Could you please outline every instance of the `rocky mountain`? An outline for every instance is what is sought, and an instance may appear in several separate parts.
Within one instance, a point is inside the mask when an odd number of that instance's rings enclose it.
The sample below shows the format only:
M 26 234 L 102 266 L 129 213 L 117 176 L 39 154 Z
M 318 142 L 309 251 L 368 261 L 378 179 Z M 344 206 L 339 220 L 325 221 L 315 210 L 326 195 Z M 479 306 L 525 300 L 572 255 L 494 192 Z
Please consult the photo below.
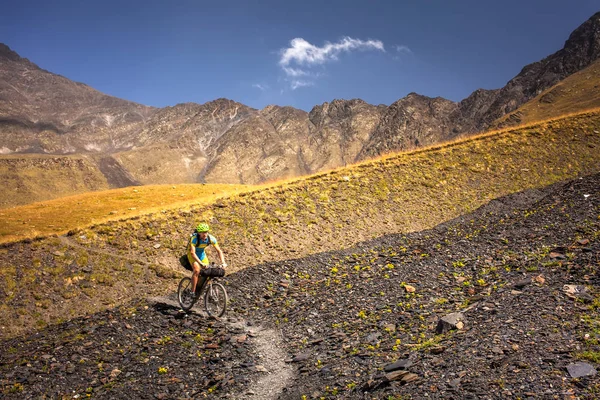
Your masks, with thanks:
M 50 153 L 61 154 L 81 152 L 111 152 L 131 145 L 135 140 L 136 133 L 156 109 L 106 95 L 88 86 L 44 70 L 10 50 L 6 45 L 0 43 L 0 131 L 2 135 L 2 153 Z
M 309 113 L 289 107 L 269 106 L 262 110 L 257 110 L 231 100 L 220 99 L 203 104 L 189 103 L 158 109 L 107 96 L 85 85 L 44 70 L 10 50 L 6 45 L 0 45 L 0 133 L 2 137 L 1 154 L 35 153 L 46 154 L 92 154 L 121 168 L 129 181 L 143 184 L 193 182 L 255 183 L 312 173 L 341 166 L 382 154 L 431 144 L 484 130 L 497 120 L 563 79 L 588 66 L 600 56 L 600 13 L 596 13 L 572 33 L 562 49 L 540 61 L 527 66 L 503 88 L 492 90 L 479 89 L 459 103 L 440 98 L 432 98 L 412 93 L 389 106 L 368 104 L 361 100 L 335 100 L 315 106 Z M 125 180 L 109 180 L 109 184 L 119 187 Z
M 487 109 L 474 114 L 473 124 L 470 130 L 481 130 L 487 128 L 493 121 L 514 110 L 523 104 L 570 75 L 583 69 L 592 63 L 600 57 L 600 12 L 598 12 L 574 31 L 570 36 L 562 49 L 538 62 L 525 66 L 517 76 L 508 82 L 506 86 L 498 91 L 488 101 L 493 100 Z M 471 111 L 468 102 L 462 101 L 460 107 L 466 111 Z
M 600 86 L 600 59 L 596 59 L 591 65 L 580 71 L 569 76 L 518 108 L 514 111 L 493 122 L 489 129 L 497 129 L 550 119 L 559 115 L 565 115 L 573 112 L 573 104 L 580 110 L 588 110 L 600 107 L 600 97 L 598 93 Z
M 368 158 L 378 154 L 416 147 L 438 141 L 451 139 L 460 134 L 468 134 L 483 131 L 490 127 L 494 121 L 511 112 L 567 77 L 587 67 L 600 57 L 600 13 L 599 11 L 574 31 L 570 36 L 562 49 L 538 62 L 525 66 L 519 74 L 508 82 L 503 88 L 494 90 L 479 89 L 457 104 L 441 98 L 432 99 L 412 93 L 388 107 L 390 115 L 383 119 L 372 139 L 361 153 L 361 158 Z M 415 127 L 415 119 L 419 121 Z
M 385 110 L 375 130 L 359 154 L 359 158 L 368 158 L 375 155 L 398 150 L 404 150 L 425 145 L 429 145 L 456 137 L 459 132 L 456 128 L 454 121 L 458 112 L 458 104 L 440 97 L 432 98 L 414 93 L 410 94 L 392 104 Z

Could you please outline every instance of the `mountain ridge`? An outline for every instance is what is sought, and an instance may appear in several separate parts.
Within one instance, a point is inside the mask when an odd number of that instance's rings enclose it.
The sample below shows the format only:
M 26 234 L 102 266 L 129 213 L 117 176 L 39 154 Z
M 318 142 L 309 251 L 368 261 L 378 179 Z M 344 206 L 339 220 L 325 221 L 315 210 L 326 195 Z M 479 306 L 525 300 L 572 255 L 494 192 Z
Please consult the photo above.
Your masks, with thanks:
M 315 106 L 308 112 L 287 106 L 266 106 L 261 111 L 223 97 L 204 104 L 184 103 L 158 109 L 103 95 L 82 84 L 73 84 L 63 91 L 50 96 L 45 88 L 57 84 L 64 88 L 66 78 L 42 72 L 36 79 L 23 81 L 18 73 L 27 70 L 30 76 L 43 70 L 22 58 L 4 44 L 0 66 L 0 129 L 5 139 L 0 152 L 5 154 L 32 153 L 101 153 L 111 158 L 136 181 L 143 184 L 199 182 L 253 184 L 323 171 L 392 152 L 407 150 L 479 132 L 492 125 L 493 121 L 514 110 L 537 94 L 592 63 L 600 54 L 600 13 L 596 13 L 570 34 L 562 49 L 538 62 L 528 64 L 501 89 L 479 89 L 459 102 L 411 93 L 389 105 L 371 105 L 360 99 L 336 99 Z M 13 88 L 32 87 L 23 97 Z M 71 102 L 65 100 L 69 95 L 79 100 Z M 40 104 L 38 111 L 32 110 L 31 104 Z M 87 97 L 90 103 L 81 103 Z

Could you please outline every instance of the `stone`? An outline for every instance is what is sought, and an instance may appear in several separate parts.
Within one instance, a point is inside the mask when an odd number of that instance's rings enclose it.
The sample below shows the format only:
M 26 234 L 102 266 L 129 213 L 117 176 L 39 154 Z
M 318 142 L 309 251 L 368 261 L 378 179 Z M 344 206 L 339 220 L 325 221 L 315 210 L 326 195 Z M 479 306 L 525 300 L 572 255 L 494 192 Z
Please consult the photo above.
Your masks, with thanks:
M 113 380 L 114 379 L 120 375 L 122 371 L 116 368 L 111 371 L 110 376 Z
M 404 383 L 408 383 L 417 381 L 421 378 L 416 374 L 412 373 L 407 373 L 409 374 L 404 375 L 401 380 Z
M 384 367 L 384 371 L 386 372 L 390 372 L 398 370 L 407 370 L 414 363 L 409 359 L 402 359 L 390 364 L 389 364 Z
M 573 299 L 579 299 L 585 302 L 591 302 L 594 298 L 587 291 L 586 287 L 581 285 L 565 284 L 567 285 L 563 285 L 563 290 L 567 296 Z
M 302 353 L 294 356 L 291 361 L 294 362 L 300 362 L 305 361 L 309 358 L 310 354 L 311 353 Z
M 578 362 L 568 365 L 566 368 L 572 378 L 577 378 L 596 375 L 597 371 L 593 366 L 587 363 L 582 362 Z
M 389 382 L 398 380 L 402 379 L 405 375 L 409 374 L 409 372 L 405 370 L 396 370 L 385 374 L 385 380 Z
M 404 285 L 404 287 L 406 291 L 406 292 L 411 293 L 415 292 L 416 290 L 414 286 L 408 285 Z
M 452 380 L 447 384 L 451 387 L 451 388 L 456 389 L 460 386 L 461 381 L 460 378 L 456 378 Z
M 531 284 L 532 282 L 531 278 L 528 278 L 521 280 L 514 283 L 513 286 L 514 287 L 518 289 L 519 289 Z
M 461 329 L 456 325 L 464 320 L 464 315 L 459 312 L 455 312 L 457 313 L 452 313 L 445 316 L 441 318 L 438 322 L 436 329 L 436 333 L 442 334 L 454 329 Z M 460 325 L 463 327 L 465 325 Z
M 379 332 L 373 332 L 368 335 L 366 339 L 366 342 L 372 344 L 376 344 L 379 340 L 381 337 L 381 333 Z
M 238 336 L 233 336 L 230 338 L 230 342 L 233 343 L 244 343 L 247 339 L 247 335 L 243 334 Z
M 260 365 L 256 365 L 255 367 L 254 365 L 254 369 L 259 372 L 268 372 L 268 371 L 264 366 Z

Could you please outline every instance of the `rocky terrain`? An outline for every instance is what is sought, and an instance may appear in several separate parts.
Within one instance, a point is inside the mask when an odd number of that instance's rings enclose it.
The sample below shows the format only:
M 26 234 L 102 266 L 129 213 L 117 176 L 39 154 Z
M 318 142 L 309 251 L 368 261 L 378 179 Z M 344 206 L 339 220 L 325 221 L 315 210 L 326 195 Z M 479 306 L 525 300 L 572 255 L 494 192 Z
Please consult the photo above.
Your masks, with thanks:
M 259 265 L 224 277 L 231 299 L 228 313 L 224 319 L 208 319 L 198 310 L 188 315 L 179 311 L 171 297 L 149 299 L 142 291 L 136 301 L 0 343 L 0 382 L 5 398 L 177 398 L 350 399 L 495 398 L 593 399 L 600 394 L 600 379 L 596 372 L 600 362 L 600 273 L 600 173 L 565 182 L 496 199 L 476 211 L 428 230 L 404 235 L 389 235 L 363 242 L 349 249 Z
M 131 181 L 145 184 L 195 182 L 244 183 L 250 184 L 312 173 L 345 165 L 382 154 L 428 145 L 485 130 L 495 121 L 563 80 L 592 64 L 600 54 L 600 12 L 573 31 L 562 49 L 540 61 L 527 66 L 502 89 L 478 89 L 459 103 L 440 98 L 432 98 L 412 93 L 390 105 L 370 105 L 361 100 L 335 100 L 315 106 L 309 113 L 289 107 L 269 106 L 262 110 L 256 110 L 231 100 L 220 99 L 204 104 L 187 103 L 161 109 L 148 107 L 107 96 L 89 87 L 43 70 L 14 52 L 5 45 L 0 45 L 0 131 L 3 135 L 2 154 L 27 153 L 95 153 L 105 160 L 112 156 L 114 168 L 122 169 L 127 180 L 107 178 L 110 185 L 116 187 Z M 580 110 L 576 99 L 567 112 Z
M 120 179 L 121 182 L 130 185 L 135 184 L 131 180 L 127 181 L 123 172 L 118 166 L 114 166 L 107 162 L 97 163 L 88 157 L 82 156 L 34 156 L 30 155 L 16 156 L 11 156 L 0 157 L 0 180 L 3 186 L 2 196 L 0 196 L 0 208 L 8 207 L 46 200 L 53 197 L 91 191 L 106 190 L 111 187 L 107 177 Z
M 132 145 L 132 136 L 156 109 L 103 94 L 88 86 L 44 70 L 28 60 L 21 57 L 4 44 L 0 44 L 0 124 L 3 140 L 1 152 L 5 154 L 10 153 L 42 153 L 61 154 L 78 152 L 111 151 Z
M 193 201 L 192 189 L 184 196 L 193 202 L 176 207 L 168 207 L 168 199 L 179 198 L 187 192 L 166 192 L 161 204 L 143 187 L 121 189 L 119 197 L 133 203 L 94 206 L 101 199 L 90 192 L 91 201 L 80 205 L 72 199 L 41 203 L 0 212 L 5 222 L 0 249 L 0 293 L 6 296 L 0 304 L 0 336 L 12 336 L 62 321 L 98 312 L 134 299 L 139 291 L 160 294 L 176 283 L 180 268 L 177 260 L 193 226 L 202 220 L 208 221 L 225 249 L 233 272 L 267 262 L 281 261 L 353 246 L 362 241 L 391 233 L 403 233 L 429 229 L 445 221 L 473 211 L 490 200 L 512 193 L 600 172 L 600 113 L 593 112 L 511 131 L 503 131 L 444 146 L 394 156 L 256 190 L 233 193 L 214 202 Z M 140 214 L 127 214 L 133 209 L 148 207 L 158 206 Z M 92 217 L 92 221 L 77 218 L 81 214 Z M 146 203 L 136 203 L 140 196 L 146 199 Z
M 487 127 L 494 121 L 513 110 L 575 72 L 579 71 L 593 63 L 600 55 L 600 12 L 598 12 L 574 31 L 571 34 L 562 49 L 538 62 L 525 66 L 519 74 L 508 82 L 506 86 L 499 90 L 489 107 L 479 118 L 475 118 L 476 124 L 474 129 L 481 129 Z
M 494 122 L 505 115 L 510 113 L 567 77 L 587 67 L 600 57 L 600 11 L 572 32 L 562 49 L 538 62 L 525 66 L 520 73 L 508 82 L 503 88 L 490 90 L 479 89 L 457 104 L 441 98 L 432 99 L 414 94 L 410 94 L 389 107 L 387 117 L 383 119 L 372 139 L 360 155 L 366 158 L 374 155 L 450 139 L 458 135 L 483 131 L 492 126 Z
M 495 121 L 489 128 L 498 129 L 549 119 L 557 115 L 566 115 L 572 112 L 572 105 L 576 103 L 581 105 L 582 109 L 591 109 L 600 107 L 600 96 L 597 95 L 600 88 L 600 60 L 596 60 L 590 66 L 579 72 L 571 75 L 533 99 L 523 105 L 516 110 Z

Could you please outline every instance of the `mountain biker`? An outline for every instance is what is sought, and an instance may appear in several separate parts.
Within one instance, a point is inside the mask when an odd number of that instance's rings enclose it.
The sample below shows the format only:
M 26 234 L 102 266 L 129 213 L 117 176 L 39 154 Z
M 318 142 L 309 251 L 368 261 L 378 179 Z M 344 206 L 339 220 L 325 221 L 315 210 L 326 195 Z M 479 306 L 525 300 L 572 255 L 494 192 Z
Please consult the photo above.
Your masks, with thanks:
M 209 234 L 209 226 L 205 223 L 199 223 L 196 228 L 196 232 L 191 236 L 188 248 L 188 259 L 193 268 L 192 285 L 192 292 L 195 292 L 198 281 L 200 275 L 200 271 L 208 266 L 208 258 L 205 250 L 208 246 L 213 245 L 219 256 L 223 269 L 227 266 L 224 257 L 224 255 L 215 237 Z

